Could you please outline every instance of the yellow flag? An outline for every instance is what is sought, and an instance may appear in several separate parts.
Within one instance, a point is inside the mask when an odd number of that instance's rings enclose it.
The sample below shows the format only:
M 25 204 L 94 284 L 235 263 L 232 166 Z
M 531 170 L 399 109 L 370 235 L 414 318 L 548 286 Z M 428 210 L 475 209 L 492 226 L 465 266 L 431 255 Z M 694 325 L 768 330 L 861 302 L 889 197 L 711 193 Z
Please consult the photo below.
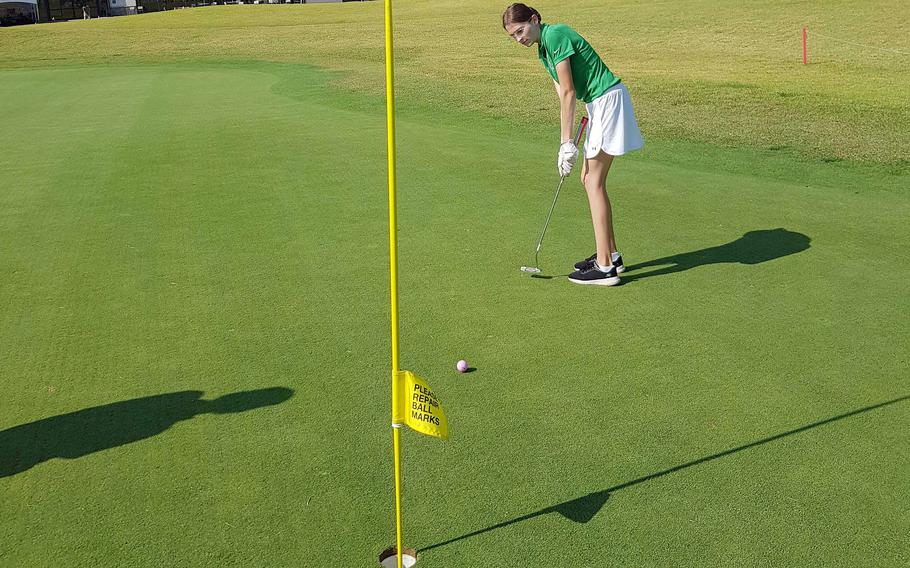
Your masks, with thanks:
M 398 424 L 404 423 L 417 432 L 443 439 L 448 439 L 448 425 L 446 416 L 440 402 L 425 380 L 408 371 L 398 371 L 398 388 L 399 398 L 393 418 L 394 422 Z

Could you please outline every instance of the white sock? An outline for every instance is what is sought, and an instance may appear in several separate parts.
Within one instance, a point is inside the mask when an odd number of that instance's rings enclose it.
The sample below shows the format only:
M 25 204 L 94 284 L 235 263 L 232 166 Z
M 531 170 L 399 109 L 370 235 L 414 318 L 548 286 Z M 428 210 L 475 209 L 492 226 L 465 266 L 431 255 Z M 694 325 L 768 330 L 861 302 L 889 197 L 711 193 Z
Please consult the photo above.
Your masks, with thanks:
M 618 251 L 612 253 L 611 256 L 612 261 L 614 262 L 620 258 L 621 256 L 619 252 Z
M 611 264 L 605 267 L 600 265 L 595 258 L 594 263 L 594 265 L 596 269 L 600 271 L 605 273 L 612 269 L 613 265 Z

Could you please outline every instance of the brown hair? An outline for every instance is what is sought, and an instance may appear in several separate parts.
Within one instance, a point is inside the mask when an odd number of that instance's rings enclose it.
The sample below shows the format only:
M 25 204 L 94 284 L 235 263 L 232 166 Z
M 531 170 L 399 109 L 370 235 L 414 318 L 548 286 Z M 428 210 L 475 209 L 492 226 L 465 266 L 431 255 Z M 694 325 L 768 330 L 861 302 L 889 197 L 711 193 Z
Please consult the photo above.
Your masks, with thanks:
M 517 22 L 521 23 L 530 21 L 532 16 L 536 15 L 539 23 L 541 22 L 541 17 L 538 11 L 522 3 L 513 3 L 507 7 L 502 16 L 503 22 L 503 28 L 505 29 L 507 25 Z

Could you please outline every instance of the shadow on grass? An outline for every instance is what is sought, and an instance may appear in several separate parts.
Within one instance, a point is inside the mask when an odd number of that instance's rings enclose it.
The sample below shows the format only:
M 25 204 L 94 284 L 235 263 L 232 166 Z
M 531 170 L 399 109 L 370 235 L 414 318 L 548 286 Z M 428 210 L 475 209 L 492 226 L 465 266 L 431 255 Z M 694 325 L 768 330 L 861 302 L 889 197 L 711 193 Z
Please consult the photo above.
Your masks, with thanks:
M 865 407 L 816 422 L 721 452 L 691 461 L 571 500 L 556 504 L 501 523 L 422 548 L 418 552 L 424 552 L 505 527 L 543 515 L 555 512 L 570 520 L 580 523 L 587 523 L 601 510 L 611 493 L 680 471 L 691 467 L 696 466 L 793 435 L 797 434 L 844 419 L 910 399 L 910 394 L 884 402 Z
M 624 274 L 622 278 L 626 281 L 632 281 L 643 278 L 670 274 L 709 264 L 734 263 L 750 265 L 758 264 L 801 252 L 810 248 L 811 238 L 806 235 L 781 228 L 749 231 L 739 238 L 726 244 L 660 258 L 633 265 L 627 266 L 627 271 L 637 271 L 647 268 L 659 266 L 664 267 L 641 274 Z
M 53 458 L 74 459 L 96 452 L 132 443 L 158 435 L 177 423 L 202 414 L 225 414 L 242 412 L 282 403 L 293 396 L 294 390 L 282 387 L 232 393 L 212 400 L 202 400 L 202 391 L 184 391 L 139 398 L 85 409 L 36 421 L 0 431 L 0 478 L 16 475 Z
M 754 265 L 801 252 L 810 248 L 811 238 L 804 234 L 780 228 L 750 231 L 737 239 L 726 244 L 664 257 L 632 265 L 627 265 L 627 271 L 621 276 L 622 284 L 643 278 L 670 274 L 687 270 L 700 266 L 720 263 Z M 569 277 L 569 273 L 555 275 L 541 274 L 533 274 L 530 278 L 550 280 L 556 278 Z M 640 274 L 628 273 L 652 267 L 662 267 Z

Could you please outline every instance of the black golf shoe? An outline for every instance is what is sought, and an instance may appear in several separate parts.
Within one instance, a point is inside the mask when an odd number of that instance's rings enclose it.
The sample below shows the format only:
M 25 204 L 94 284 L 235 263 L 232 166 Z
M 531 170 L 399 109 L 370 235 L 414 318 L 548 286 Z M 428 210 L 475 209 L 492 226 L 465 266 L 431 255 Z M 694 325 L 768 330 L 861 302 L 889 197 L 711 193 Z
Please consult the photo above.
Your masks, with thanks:
M 593 267 L 596 259 L 596 252 L 584 260 L 575 263 L 574 267 L 578 270 L 584 270 Z M 625 266 L 624 266 L 621 254 L 617 259 L 613 260 L 613 264 L 616 269 L 617 273 L 621 273 L 625 271 Z
M 595 264 L 589 268 L 578 270 L 569 275 L 569 281 L 573 283 L 587 285 L 594 285 L 613 286 L 621 283 L 615 266 L 611 266 L 607 271 L 603 271 Z

